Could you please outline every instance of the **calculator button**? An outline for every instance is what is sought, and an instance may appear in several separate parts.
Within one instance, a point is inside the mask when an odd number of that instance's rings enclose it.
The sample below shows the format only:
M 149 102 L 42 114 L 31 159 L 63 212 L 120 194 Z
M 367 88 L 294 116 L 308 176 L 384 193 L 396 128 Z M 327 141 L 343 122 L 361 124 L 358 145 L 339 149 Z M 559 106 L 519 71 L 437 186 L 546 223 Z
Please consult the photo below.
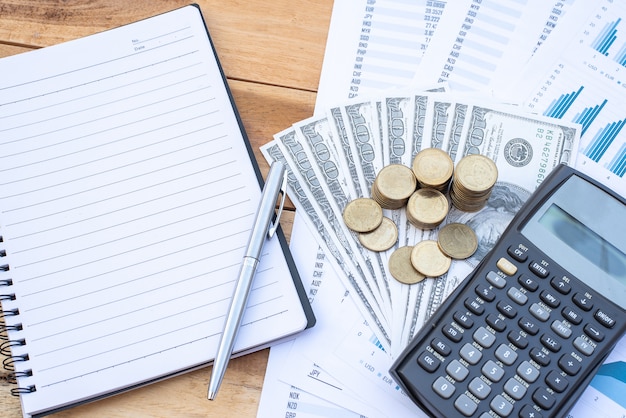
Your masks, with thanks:
M 516 360 L 518 356 L 517 353 L 508 346 L 504 344 L 502 344 L 496 349 L 495 354 L 496 358 L 504 364 L 508 366 L 512 365 Z
M 476 377 L 469 383 L 468 388 L 471 393 L 479 399 L 482 400 L 488 396 L 491 391 L 491 387 L 487 384 L 479 377 Z
M 476 294 L 477 294 L 484 300 L 488 302 L 492 302 L 495 298 L 495 294 L 491 289 L 487 287 L 483 284 L 479 284 L 475 289 Z
M 524 360 L 518 367 L 516 371 L 518 375 L 528 383 L 532 383 L 536 381 L 540 374 L 539 370 L 532 366 L 530 362 Z
M 590 311 L 592 309 L 593 305 L 593 304 L 591 300 L 587 295 L 576 293 L 577 294 L 574 294 L 572 298 L 575 304 L 580 308 L 586 311 Z
M 519 414 L 519 418 L 542 418 L 542 416 L 539 412 L 529 405 L 525 405 L 521 410 Z
M 508 247 L 507 252 L 512 258 L 519 262 L 525 262 L 527 259 L 527 252 L 528 248 L 520 244 L 516 247 L 512 246 Z
M 548 373 L 545 380 L 548 386 L 556 392 L 561 393 L 568 387 L 569 383 L 562 375 L 555 370 L 553 370 Z
M 557 338 L 546 334 L 543 334 L 540 340 L 543 345 L 549 350 L 553 352 L 557 352 L 561 349 L 561 345 Z
M 583 329 L 586 335 L 587 335 L 595 341 L 597 342 L 601 342 L 603 340 L 605 336 L 603 332 L 595 326 L 591 325 L 592 324 L 587 324 Z
M 553 288 L 554 288 L 560 293 L 565 295 L 569 293 L 571 290 L 571 285 L 564 279 L 566 278 L 557 278 L 555 275 L 550 282 Z
M 582 321 L 582 315 L 578 312 L 567 306 L 563 308 L 562 313 L 563 317 L 573 324 L 575 325 L 579 325 Z
M 484 308 L 481 302 L 483 302 L 476 299 L 471 300 L 469 298 L 465 300 L 464 305 L 469 311 L 476 315 L 480 315 L 484 312 Z
M 525 294 L 518 289 L 516 288 L 510 288 L 507 292 L 508 296 L 519 305 L 523 305 L 527 302 L 528 298 Z
M 507 336 L 508 340 L 517 347 L 521 349 L 527 348 L 528 344 L 528 340 L 518 332 L 515 332 L 511 331 Z
M 564 323 L 558 320 L 555 320 L 551 325 L 551 329 L 560 336 L 564 338 L 568 338 L 570 337 L 572 332 L 571 328 Z
M 530 291 L 535 291 L 538 289 L 539 285 L 537 281 L 529 276 L 524 274 L 523 274 L 518 277 L 518 282 L 526 289 Z
M 468 329 L 472 327 L 474 323 L 474 322 L 466 313 L 462 313 L 458 311 L 453 315 L 453 319 L 457 322 L 456 323 L 464 328 Z
M 570 354 L 565 354 L 559 359 L 558 363 L 562 370 L 569 375 L 572 376 L 576 375 L 581 369 L 581 365 L 579 361 L 574 357 Z
M 488 348 L 492 346 L 496 339 L 495 335 L 490 332 L 484 327 L 480 327 L 473 333 L 473 339 L 480 345 L 485 348 Z
M 589 356 L 593 353 L 594 349 L 594 347 L 588 342 L 583 338 L 579 336 L 574 341 L 574 346 L 583 354 L 587 356 Z
M 462 337 L 462 334 L 457 328 L 452 325 L 445 325 L 442 330 L 444 334 L 445 335 L 452 341 L 456 343 L 457 342 L 461 341 Z
M 550 274 L 548 269 L 541 263 L 535 262 L 537 261 L 532 261 L 529 265 L 529 267 L 530 271 L 534 273 L 536 275 L 541 278 L 545 278 Z
M 455 386 L 450 382 L 443 377 L 440 375 L 432 385 L 433 390 L 440 396 L 445 399 L 449 399 L 453 395 L 455 391 Z
M 478 363 L 482 357 L 482 352 L 475 347 L 471 343 L 467 343 L 460 349 L 460 356 L 466 361 L 470 364 L 473 365 Z
M 451 349 L 450 345 L 445 342 L 441 339 L 437 337 L 438 338 L 434 338 L 431 342 L 431 347 L 438 353 L 443 356 L 447 356 L 451 353 Z
M 504 370 L 493 361 L 489 359 L 483 366 L 481 370 L 484 376 L 488 378 L 491 381 L 495 383 L 500 381 L 504 375 Z
M 540 365 L 545 367 L 546 366 L 550 363 L 550 359 L 547 353 L 537 348 L 533 348 L 530 352 L 530 356 L 532 360 L 533 360 Z
M 553 395 L 548 392 L 545 388 L 540 387 L 535 390 L 532 396 L 533 401 L 542 409 L 550 409 L 554 405 L 556 400 Z
M 496 306 L 497 306 L 498 311 L 505 316 L 510 319 L 515 317 L 517 313 L 517 310 L 510 304 L 503 301 L 499 301 Z
M 466 416 L 471 416 L 475 412 L 477 408 L 477 404 L 473 401 L 465 394 L 461 394 L 456 400 L 454 404 L 455 408 L 461 413 Z
M 501 258 L 497 261 L 496 266 L 504 273 L 509 276 L 514 276 L 517 271 L 517 266 L 510 261 L 503 257 L 504 258 Z
M 533 316 L 543 322 L 547 321 L 549 318 L 550 314 L 547 310 L 537 303 L 533 303 L 530 307 L 529 310 Z
M 501 276 L 497 273 L 493 271 L 490 271 L 486 276 L 487 281 L 493 286 L 499 289 L 505 288 L 506 284 L 506 279 Z
M 524 331 L 531 335 L 535 335 L 538 333 L 539 329 L 538 325 L 536 323 L 525 317 L 522 317 L 518 322 L 518 324 L 522 329 Z
M 549 306 L 549 307 L 553 308 L 557 308 L 560 304 L 560 299 L 556 297 L 553 293 L 546 290 L 543 290 L 540 295 L 541 300 Z
M 435 356 L 428 352 L 424 351 L 425 352 L 421 353 L 417 360 L 417 362 L 422 368 L 428 372 L 432 373 L 432 372 L 436 371 L 441 363 Z
M 485 321 L 489 326 L 495 330 L 495 331 L 500 332 L 504 331 L 506 327 L 506 324 L 504 320 L 498 316 L 494 314 L 490 314 L 486 317 Z
M 509 416 L 513 409 L 513 405 L 506 400 L 502 395 L 497 395 L 490 404 L 491 409 L 497 414 L 502 417 L 506 417 Z
M 462 381 L 469 375 L 469 370 L 464 366 L 456 359 L 450 362 L 446 368 L 446 371 L 451 378 L 456 381 Z
M 515 400 L 520 400 L 525 395 L 526 391 L 526 386 L 524 385 L 514 378 L 509 378 L 504 386 L 504 390 L 509 396 Z
M 603 325 L 608 328 L 612 328 L 615 325 L 616 321 L 615 319 L 599 308 L 594 315 L 594 318 Z

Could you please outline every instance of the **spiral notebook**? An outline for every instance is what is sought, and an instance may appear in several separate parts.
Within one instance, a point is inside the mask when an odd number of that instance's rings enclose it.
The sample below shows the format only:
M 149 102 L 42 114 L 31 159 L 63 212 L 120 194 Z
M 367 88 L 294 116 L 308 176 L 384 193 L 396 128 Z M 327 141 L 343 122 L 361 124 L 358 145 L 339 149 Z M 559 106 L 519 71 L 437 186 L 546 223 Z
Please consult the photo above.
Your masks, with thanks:
M 211 364 L 216 350 L 261 193 L 262 178 L 198 7 L 192 5 L 84 38 L 0 60 L 0 230 L 2 237 L 0 297 L 8 340 L 3 343 L 4 367 L 14 371 L 17 382 L 13 393 L 20 395 L 24 416 L 41 416 Z M 282 233 L 266 243 L 236 343 L 234 353 L 246 353 L 313 325 L 314 318 Z

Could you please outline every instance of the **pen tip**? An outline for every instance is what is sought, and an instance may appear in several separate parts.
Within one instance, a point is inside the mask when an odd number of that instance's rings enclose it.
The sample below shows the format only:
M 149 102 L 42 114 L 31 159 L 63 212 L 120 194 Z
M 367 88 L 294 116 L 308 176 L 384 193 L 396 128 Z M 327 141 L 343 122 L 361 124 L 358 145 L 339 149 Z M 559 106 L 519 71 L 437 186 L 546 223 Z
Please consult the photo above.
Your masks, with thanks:
M 208 396 L 208 400 L 214 400 L 214 399 L 216 395 L 217 394 L 213 391 L 209 391 Z

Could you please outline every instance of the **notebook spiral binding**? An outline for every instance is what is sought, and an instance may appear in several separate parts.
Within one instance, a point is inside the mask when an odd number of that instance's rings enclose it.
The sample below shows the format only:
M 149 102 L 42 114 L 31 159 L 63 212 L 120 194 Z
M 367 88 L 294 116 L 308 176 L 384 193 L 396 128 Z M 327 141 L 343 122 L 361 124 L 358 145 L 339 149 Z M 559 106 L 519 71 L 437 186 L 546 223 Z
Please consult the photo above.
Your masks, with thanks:
M 17 384 L 18 378 L 33 376 L 32 369 L 18 370 L 15 369 L 15 364 L 19 362 L 25 362 L 29 360 L 28 354 L 13 354 L 12 347 L 18 347 L 25 346 L 26 342 L 24 338 L 13 339 L 9 339 L 7 335 L 7 331 L 22 331 L 22 324 L 18 322 L 16 323 L 7 324 L 5 320 L 6 318 L 19 316 L 19 308 L 13 308 L 5 309 L 5 305 L 9 305 L 11 301 L 15 301 L 16 297 L 14 293 L 10 293 L 10 288 L 14 284 L 11 278 L 2 278 L 0 281 L 0 304 L 2 308 L 0 311 L 0 342 L 0 356 L 4 357 L 2 363 L 4 370 L 10 372 L 7 379 L 10 383 Z M 36 391 L 35 385 L 31 385 L 26 387 L 16 387 L 11 389 L 11 394 L 15 396 Z M 11 269 L 8 264 L 0 264 L 0 272 L 7 272 Z M 5 250 L 0 250 L 0 258 L 7 256 Z M 0 243 L 3 242 L 1 235 L 0 237 Z M 9 291 L 5 293 L 7 288 Z

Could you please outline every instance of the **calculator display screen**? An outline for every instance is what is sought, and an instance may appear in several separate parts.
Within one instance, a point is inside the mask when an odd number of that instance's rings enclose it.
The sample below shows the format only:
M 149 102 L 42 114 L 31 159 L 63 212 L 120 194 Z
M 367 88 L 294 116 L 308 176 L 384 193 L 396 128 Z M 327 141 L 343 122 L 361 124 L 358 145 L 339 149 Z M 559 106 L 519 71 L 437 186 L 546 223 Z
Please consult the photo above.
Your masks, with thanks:
M 547 255 L 577 278 L 616 304 L 626 308 L 626 229 L 625 225 L 626 209 L 622 203 L 579 177 L 572 176 L 550 197 L 522 228 L 522 234 Z

